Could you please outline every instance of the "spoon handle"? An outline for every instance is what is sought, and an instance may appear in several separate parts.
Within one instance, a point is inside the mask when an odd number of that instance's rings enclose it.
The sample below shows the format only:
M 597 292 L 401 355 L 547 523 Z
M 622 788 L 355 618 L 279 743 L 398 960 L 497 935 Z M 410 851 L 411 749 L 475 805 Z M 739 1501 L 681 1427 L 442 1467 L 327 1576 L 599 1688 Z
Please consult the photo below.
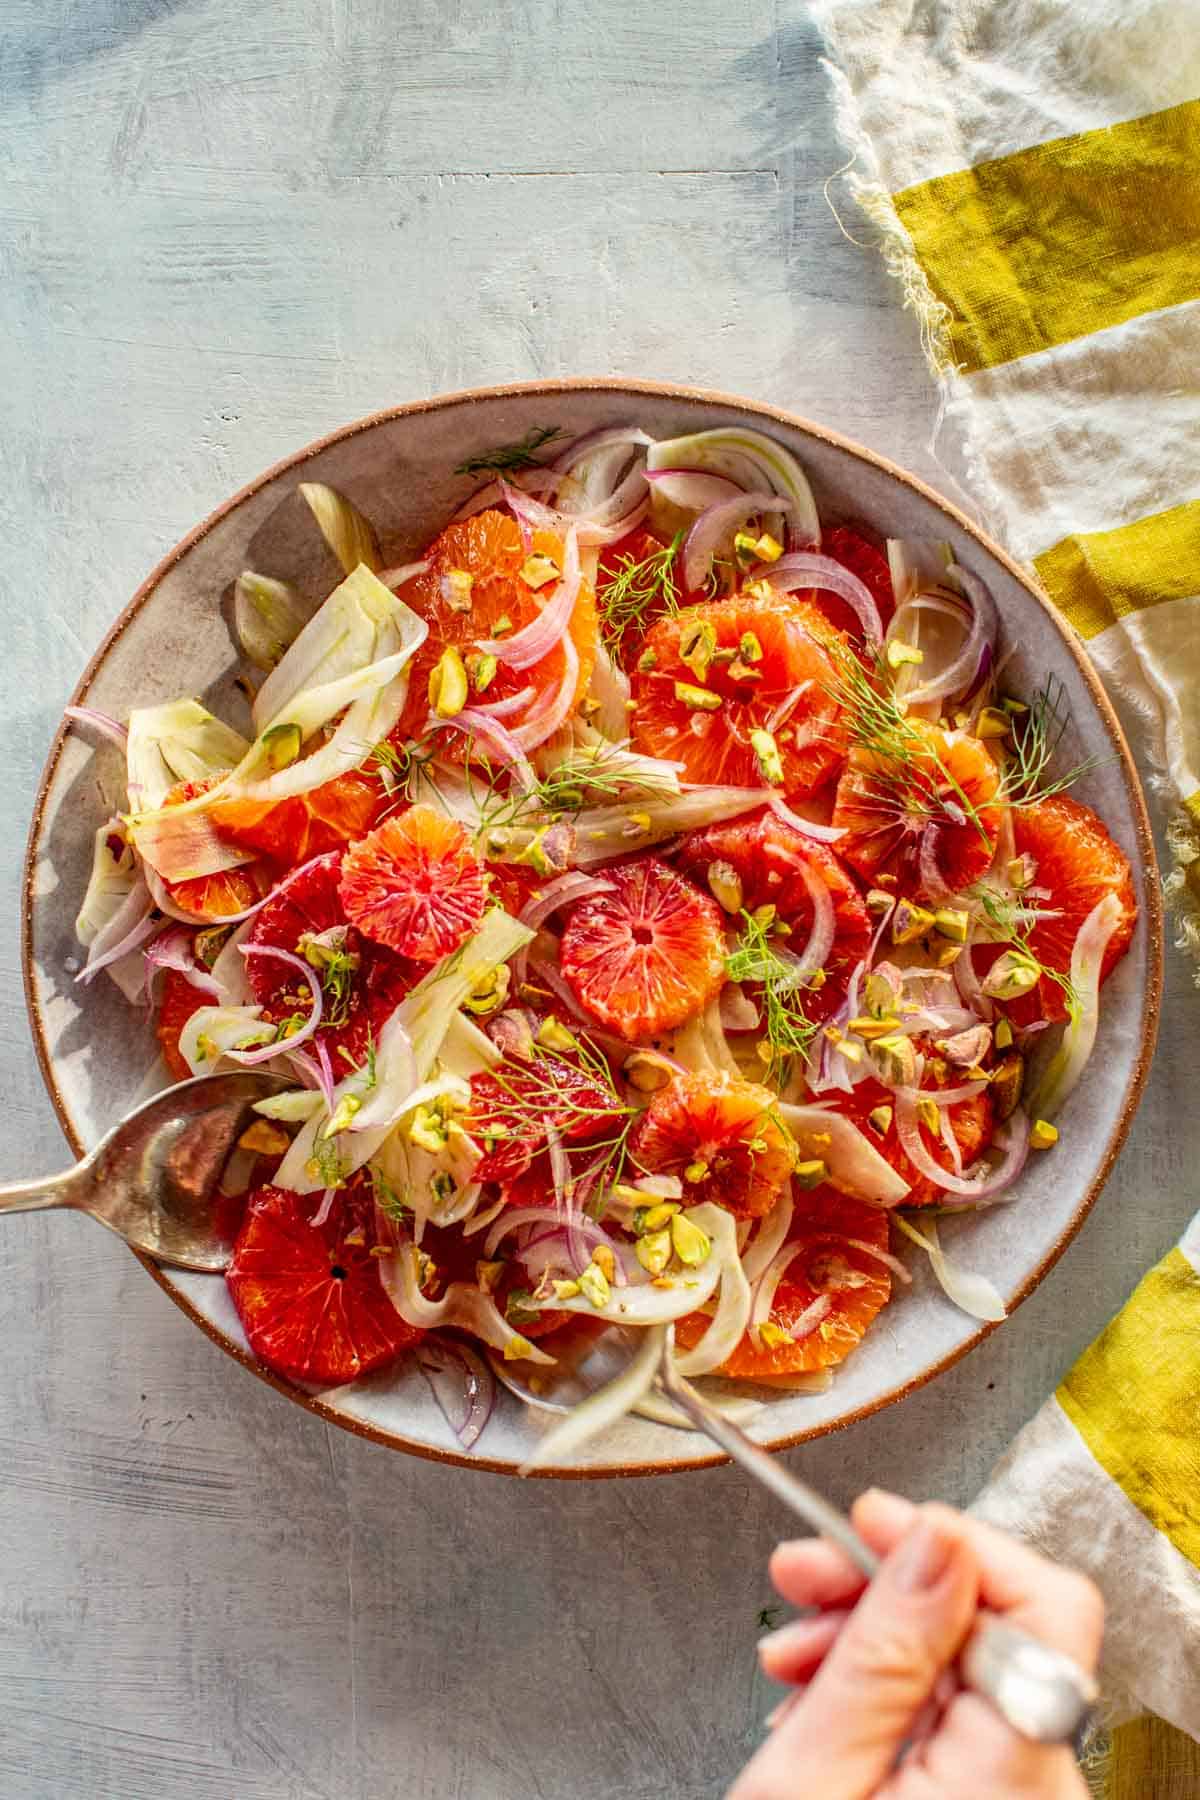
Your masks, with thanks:
M 55 1176 L 20 1183 L 0 1184 L 0 1213 L 42 1210 L 71 1205 L 71 1190 L 77 1170 L 72 1169 Z
M 1008 1723 L 1023 1736 L 1039 1742 L 1070 1742 L 1078 1735 L 1098 1694 L 1093 1679 L 1076 1662 L 987 1611 L 979 1612 L 956 1670 L 963 1685 L 985 1696 Z M 881 1562 L 842 1513 L 750 1439 L 738 1426 L 710 1405 L 672 1368 L 669 1351 L 661 1365 L 661 1385 L 693 1422 L 791 1510 L 845 1552 L 870 1579 Z

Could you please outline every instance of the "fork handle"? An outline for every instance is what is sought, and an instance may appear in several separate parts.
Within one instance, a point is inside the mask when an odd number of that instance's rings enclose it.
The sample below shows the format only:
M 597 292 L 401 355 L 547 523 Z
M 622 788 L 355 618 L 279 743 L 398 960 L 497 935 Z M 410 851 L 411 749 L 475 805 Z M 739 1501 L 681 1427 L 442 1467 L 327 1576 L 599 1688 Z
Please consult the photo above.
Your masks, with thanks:
M 958 1674 L 963 1685 L 984 1696 L 1018 1733 L 1037 1742 L 1074 1742 L 1098 1696 L 1093 1678 L 1075 1661 L 993 1614 L 981 1610 L 959 1658 Z M 670 1365 L 670 1352 L 663 1359 L 662 1386 L 694 1423 L 794 1513 L 844 1551 L 870 1580 L 881 1562 L 842 1513 L 748 1437 L 744 1431 L 700 1396 Z

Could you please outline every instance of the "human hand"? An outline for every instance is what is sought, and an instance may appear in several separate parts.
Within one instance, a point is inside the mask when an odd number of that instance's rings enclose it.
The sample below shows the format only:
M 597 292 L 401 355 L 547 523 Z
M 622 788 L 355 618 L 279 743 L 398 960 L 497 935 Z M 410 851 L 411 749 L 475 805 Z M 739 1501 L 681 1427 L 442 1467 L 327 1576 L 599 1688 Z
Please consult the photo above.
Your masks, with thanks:
M 759 1655 L 766 1674 L 797 1689 L 775 1712 L 775 1729 L 733 1787 L 728 1800 L 962 1800 L 1085 1800 L 1086 1790 L 1070 1747 L 1037 1745 L 1014 1732 L 984 1698 L 956 1688 L 950 1671 L 980 1605 L 1093 1670 L 1099 1654 L 1103 1615 L 1101 1596 L 1089 1579 L 1052 1563 L 1003 1533 L 941 1505 L 920 1506 L 873 1489 L 851 1509 L 855 1529 L 885 1559 L 871 1586 L 841 1550 L 818 1538 L 782 1543 L 771 1560 L 771 1576 L 782 1597 L 798 1606 L 819 1608 L 819 1615 L 791 1622 L 762 1641 Z

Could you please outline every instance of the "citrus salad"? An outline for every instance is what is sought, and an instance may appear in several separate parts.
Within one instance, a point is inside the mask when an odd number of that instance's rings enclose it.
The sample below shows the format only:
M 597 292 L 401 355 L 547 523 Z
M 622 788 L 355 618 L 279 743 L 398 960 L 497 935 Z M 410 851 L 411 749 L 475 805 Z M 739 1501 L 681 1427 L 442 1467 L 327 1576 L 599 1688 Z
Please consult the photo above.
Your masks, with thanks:
M 243 572 L 232 597 L 250 717 L 235 727 L 190 698 L 135 710 L 125 724 L 79 706 L 71 720 L 118 741 L 127 760 L 127 810 L 100 826 L 79 926 L 86 984 L 103 971 L 153 1017 L 171 1077 L 266 1064 L 289 1084 L 259 1106 L 222 1178 L 239 1221 L 227 1283 L 252 1350 L 274 1372 L 317 1389 L 353 1382 L 414 1352 L 464 1446 L 474 1445 L 494 1404 L 493 1364 L 552 1365 L 562 1345 L 618 1325 L 646 1334 L 626 1370 L 543 1437 L 534 1462 L 563 1457 L 631 1408 L 671 1417 L 652 1385 L 664 1350 L 687 1378 L 714 1374 L 768 1388 L 824 1387 L 910 1273 L 898 1251 L 922 1250 L 952 1301 L 988 1321 L 1005 1312 L 993 1284 L 945 1254 L 937 1218 L 1002 1202 L 1031 1154 L 1054 1146 L 1054 1119 L 1094 1046 L 1101 985 L 1129 944 L 1137 912 L 1129 863 L 1098 817 L 1068 793 L 1061 691 L 1008 692 L 997 608 L 981 579 L 938 542 L 878 541 L 867 524 L 822 521 L 799 463 L 770 437 L 732 427 L 668 441 L 620 426 L 569 442 L 548 428 L 461 466 L 484 483 L 414 562 L 390 568 L 371 524 L 345 496 L 318 484 L 299 489 L 345 578 L 320 601 L 265 573 Z

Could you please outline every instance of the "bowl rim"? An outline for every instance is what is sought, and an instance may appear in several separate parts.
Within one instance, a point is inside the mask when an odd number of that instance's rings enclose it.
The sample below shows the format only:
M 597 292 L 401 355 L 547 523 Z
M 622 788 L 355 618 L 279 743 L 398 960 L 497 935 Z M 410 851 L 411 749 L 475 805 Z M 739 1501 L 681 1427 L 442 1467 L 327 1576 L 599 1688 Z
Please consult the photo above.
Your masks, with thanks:
M 122 609 L 89 660 L 67 704 L 81 705 L 99 670 L 131 622 L 149 602 L 165 575 L 220 522 L 266 485 L 325 450 L 392 421 L 507 398 L 593 393 L 671 398 L 742 413 L 751 421 L 778 423 L 869 463 L 937 507 L 1015 579 L 1048 619 L 1076 665 L 1115 752 L 1132 815 L 1144 876 L 1144 915 L 1147 929 L 1146 986 L 1137 1052 L 1122 1103 L 1112 1123 L 1096 1173 L 1058 1237 L 1012 1298 L 1006 1318 L 1035 1290 L 1075 1238 L 1096 1201 L 1128 1133 L 1146 1083 L 1156 1041 L 1163 982 L 1163 903 L 1150 818 L 1127 740 L 1114 709 L 1082 645 L 1028 571 L 955 504 L 889 458 L 828 427 L 770 403 L 712 389 L 634 378 L 580 376 L 476 386 L 382 408 L 334 429 L 270 465 L 215 508 L 161 558 Z M 440 1448 L 339 1412 L 270 1370 L 203 1316 L 148 1255 L 130 1251 L 180 1310 L 231 1358 L 290 1400 L 327 1422 L 378 1444 L 442 1464 L 509 1475 L 517 1474 L 517 1462 Z M 33 880 L 49 793 L 71 722 L 64 716 L 55 732 L 38 784 L 22 868 L 20 951 L 25 1002 L 40 1072 L 63 1133 L 77 1157 L 86 1153 L 58 1085 L 35 980 L 33 933 Z M 906 1398 L 959 1362 L 1004 1321 L 989 1322 L 919 1374 L 838 1419 L 764 1440 L 761 1446 L 773 1453 L 843 1430 Z M 728 1455 L 715 1451 L 672 1463 L 638 1462 L 594 1468 L 550 1465 L 535 1472 L 548 1479 L 589 1480 L 681 1474 L 727 1463 Z

